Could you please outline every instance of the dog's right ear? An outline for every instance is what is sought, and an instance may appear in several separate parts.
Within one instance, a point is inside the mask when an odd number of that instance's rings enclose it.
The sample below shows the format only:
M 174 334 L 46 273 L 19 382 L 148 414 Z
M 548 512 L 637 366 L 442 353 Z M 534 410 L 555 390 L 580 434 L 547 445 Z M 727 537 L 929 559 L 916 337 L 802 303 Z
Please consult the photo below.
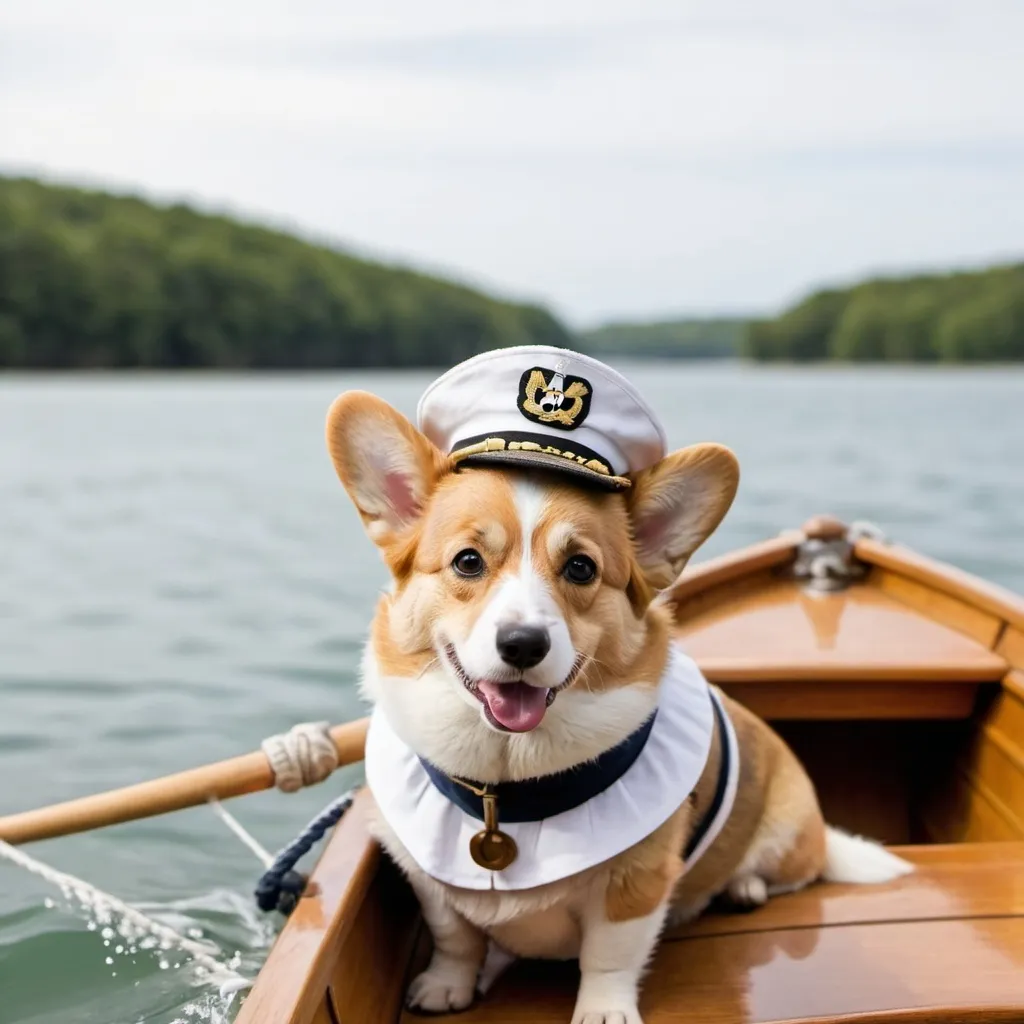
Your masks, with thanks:
M 349 390 L 334 401 L 327 415 L 326 430 L 327 446 L 337 474 L 356 507 L 372 540 L 381 547 L 388 547 L 419 517 L 426 501 L 440 477 L 448 470 L 447 458 L 399 412 L 383 400 L 367 392 Z

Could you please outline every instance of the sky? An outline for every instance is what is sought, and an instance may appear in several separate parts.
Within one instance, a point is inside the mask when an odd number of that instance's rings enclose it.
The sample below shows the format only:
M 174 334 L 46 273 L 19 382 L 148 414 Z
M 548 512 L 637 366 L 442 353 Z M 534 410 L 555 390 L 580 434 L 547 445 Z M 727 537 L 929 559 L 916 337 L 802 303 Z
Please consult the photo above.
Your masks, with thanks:
M 1024 4 L 1017 0 L 772 0 L 517 0 L 512 4 L 477 0 L 292 0 L 288 3 L 253 0 L 0 0 L 0 172 L 34 174 L 240 214 L 377 258 L 443 273 L 505 296 L 543 302 L 575 327 L 611 319 L 776 311 L 816 287 L 878 273 L 977 266 L 1024 257 Z

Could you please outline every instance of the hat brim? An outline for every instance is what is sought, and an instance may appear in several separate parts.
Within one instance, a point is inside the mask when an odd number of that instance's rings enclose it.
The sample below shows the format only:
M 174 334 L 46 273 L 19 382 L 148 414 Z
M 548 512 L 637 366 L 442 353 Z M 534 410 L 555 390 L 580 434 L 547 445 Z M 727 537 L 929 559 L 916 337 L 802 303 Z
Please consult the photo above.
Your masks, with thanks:
M 622 491 L 631 487 L 631 482 L 628 478 L 606 474 L 559 456 L 543 452 L 506 449 L 482 452 L 467 456 L 458 461 L 457 467 L 474 466 L 499 468 L 504 465 L 543 470 L 575 478 L 574 482 L 585 483 L 607 491 Z

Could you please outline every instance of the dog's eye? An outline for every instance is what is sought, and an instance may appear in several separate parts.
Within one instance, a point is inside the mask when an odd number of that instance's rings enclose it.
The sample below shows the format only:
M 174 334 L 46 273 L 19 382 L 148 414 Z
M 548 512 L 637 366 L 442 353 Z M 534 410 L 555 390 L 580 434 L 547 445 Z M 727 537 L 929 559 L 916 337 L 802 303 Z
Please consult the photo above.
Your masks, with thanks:
M 596 575 L 597 569 L 595 562 L 590 558 L 584 555 L 575 555 L 568 559 L 562 571 L 563 576 L 572 583 L 583 584 L 591 582 Z
M 456 555 L 451 565 L 457 574 L 466 577 L 473 577 L 478 576 L 483 572 L 484 562 L 480 553 L 473 549 L 465 549 Z

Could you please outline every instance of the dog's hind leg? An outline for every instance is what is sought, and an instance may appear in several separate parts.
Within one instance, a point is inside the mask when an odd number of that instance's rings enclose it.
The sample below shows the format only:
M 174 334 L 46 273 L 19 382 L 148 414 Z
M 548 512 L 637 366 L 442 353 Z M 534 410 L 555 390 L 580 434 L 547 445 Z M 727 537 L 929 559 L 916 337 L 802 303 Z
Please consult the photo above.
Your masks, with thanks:
M 795 758 L 787 751 L 773 778 L 767 797 L 763 816 L 744 856 L 726 887 L 726 894 L 734 906 L 752 908 L 764 904 L 770 896 L 799 890 L 819 878 L 825 864 L 825 826 L 812 784 Z
M 488 946 L 484 962 L 480 970 L 477 986 L 477 990 L 481 995 L 485 995 L 502 974 L 516 961 L 517 957 L 491 940 Z

